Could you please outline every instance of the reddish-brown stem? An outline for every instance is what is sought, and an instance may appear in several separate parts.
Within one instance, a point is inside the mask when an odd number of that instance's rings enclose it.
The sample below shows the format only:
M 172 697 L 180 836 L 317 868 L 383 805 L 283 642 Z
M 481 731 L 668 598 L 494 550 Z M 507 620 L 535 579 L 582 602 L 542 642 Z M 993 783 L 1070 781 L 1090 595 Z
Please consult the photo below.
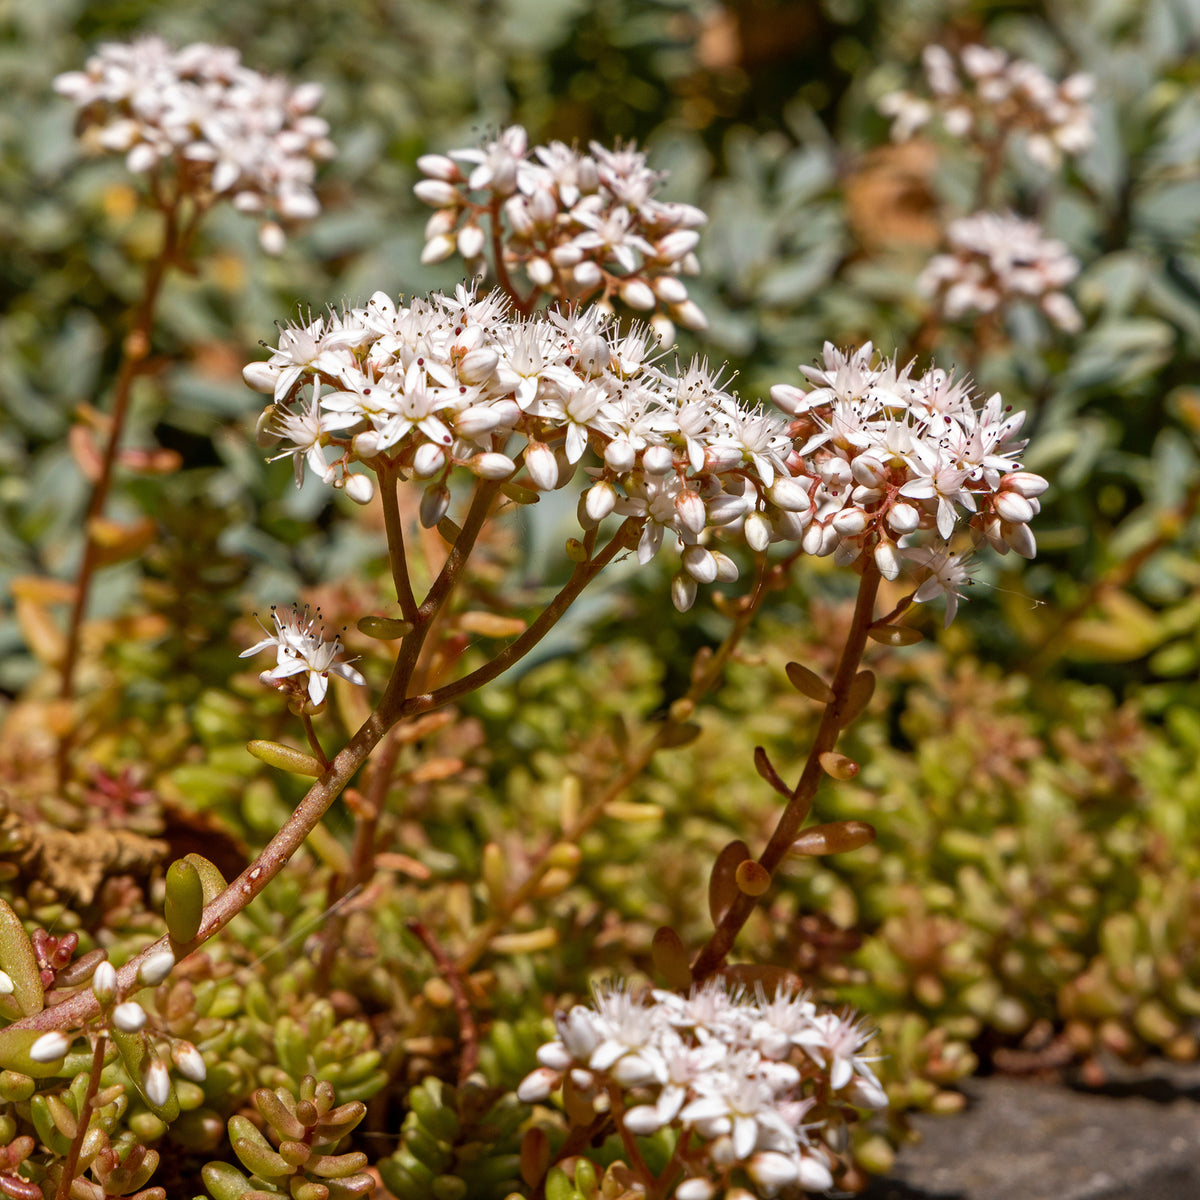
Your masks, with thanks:
M 822 775 L 821 756 L 834 748 L 842 725 L 850 687 L 858 672 L 872 619 L 880 578 L 873 556 L 868 553 L 863 556 L 863 571 L 852 621 L 832 685 L 834 699 L 826 706 L 801 776 L 769 842 L 758 861 L 772 876 L 788 852 L 809 812 Z M 758 898 L 739 892 L 691 968 L 696 981 L 702 980 L 721 967 L 738 934 L 758 903 Z
M 327 768 L 329 763 L 315 731 L 311 718 L 307 713 L 301 712 L 301 719 L 307 739 L 314 755 L 323 768 Z
M 69 699 L 73 696 L 74 672 L 79 651 L 80 632 L 98 556 L 91 523 L 102 515 L 111 489 L 116 459 L 129 409 L 133 385 L 149 354 L 157 302 L 165 276 L 179 249 L 178 205 L 176 201 L 163 207 L 164 227 L 162 248 L 148 268 L 141 298 L 136 308 L 132 327 L 123 340 L 121 360 L 115 385 L 111 422 L 98 476 L 93 486 L 84 518 L 84 551 L 76 582 L 75 594 L 68 622 L 60 688 L 60 698 Z
M 63 1173 L 56 1190 L 55 1200 L 69 1200 L 72 1184 L 75 1179 L 82 1147 L 87 1133 L 102 1072 L 107 1041 L 105 1034 L 101 1033 L 97 1037 L 87 1086 L 77 1119 L 77 1129 L 63 1164 Z
M 622 1088 L 616 1084 L 609 1084 L 606 1089 L 610 1100 L 610 1111 L 622 1142 L 628 1164 L 640 1177 L 648 1189 L 652 1189 L 657 1179 L 646 1163 L 633 1134 L 624 1126 L 623 1117 L 625 1109 Z
M 429 929 L 420 920 L 408 920 L 407 927 L 424 945 L 433 959 L 439 973 L 451 989 L 460 1030 L 461 1051 L 458 1075 L 459 1087 L 463 1086 L 477 1067 L 479 1059 L 479 1042 L 477 1029 L 461 972 Z

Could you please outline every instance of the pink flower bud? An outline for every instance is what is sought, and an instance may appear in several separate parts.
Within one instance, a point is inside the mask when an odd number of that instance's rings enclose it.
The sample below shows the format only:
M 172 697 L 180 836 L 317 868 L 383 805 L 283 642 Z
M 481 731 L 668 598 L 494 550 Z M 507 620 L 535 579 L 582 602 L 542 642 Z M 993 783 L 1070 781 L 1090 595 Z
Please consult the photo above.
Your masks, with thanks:
M 642 279 L 631 279 L 622 285 L 619 291 L 620 298 L 631 308 L 641 311 L 649 311 L 654 309 L 656 305 L 656 298 L 652 289 Z
M 457 207 L 460 201 L 459 191 L 450 183 L 437 179 L 426 179 L 417 183 L 413 190 L 416 197 L 424 203 L 436 208 Z
M 1001 519 L 1007 523 L 1020 524 L 1027 522 L 1034 516 L 1034 510 L 1029 500 L 1016 492 L 1001 491 L 995 495 L 993 501 L 994 510 Z
M 495 452 L 485 452 L 473 456 L 466 464 L 469 469 L 481 478 L 496 480 L 505 479 L 512 475 L 516 469 L 516 463 L 508 456 Z
M 418 157 L 416 164 L 417 168 L 425 175 L 433 179 L 451 183 L 461 181 L 462 177 L 460 169 L 454 160 L 445 155 L 435 154 L 428 154 Z
M 344 489 L 348 497 L 358 504 L 364 505 L 370 502 L 374 494 L 374 485 L 370 476 L 358 473 L 345 475 Z
M 671 588 L 671 596 L 673 605 L 678 612 L 688 612 L 694 603 L 697 592 L 697 584 L 694 578 L 684 572 L 679 572 L 672 577 Z
M 681 492 L 674 502 L 681 526 L 693 534 L 699 535 L 703 530 L 707 522 L 707 512 L 705 504 L 699 494 L 689 489 Z
M 547 491 L 552 490 L 557 486 L 559 475 L 558 465 L 554 452 L 546 444 L 531 440 L 527 446 L 525 456 L 525 466 L 531 480 L 537 489 Z

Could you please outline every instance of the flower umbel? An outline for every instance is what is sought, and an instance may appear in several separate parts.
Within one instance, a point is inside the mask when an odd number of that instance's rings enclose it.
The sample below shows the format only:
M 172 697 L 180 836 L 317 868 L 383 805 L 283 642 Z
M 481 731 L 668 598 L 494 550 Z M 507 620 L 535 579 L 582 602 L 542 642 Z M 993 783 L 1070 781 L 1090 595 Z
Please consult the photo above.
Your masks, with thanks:
M 311 615 L 306 605 L 303 609 L 295 606 L 282 611 L 273 605 L 271 612 L 276 631 L 241 653 L 238 657 L 249 657 L 273 646 L 277 653 L 277 666 L 260 674 L 261 681 L 281 690 L 308 697 L 314 705 L 320 705 L 325 699 L 330 674 L 337 675 L 356 685 L 365 685 L 364 677 L 342 657 L 345 652 L 340 638 L 326 639 L 318 611 Z M 297 679 L 305 674 L 308 679 Z

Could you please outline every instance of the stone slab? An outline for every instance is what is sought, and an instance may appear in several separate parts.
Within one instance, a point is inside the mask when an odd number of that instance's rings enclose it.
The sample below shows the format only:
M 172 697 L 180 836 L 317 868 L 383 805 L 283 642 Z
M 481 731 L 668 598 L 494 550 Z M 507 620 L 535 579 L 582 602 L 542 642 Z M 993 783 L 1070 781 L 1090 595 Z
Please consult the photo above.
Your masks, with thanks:
M 903 1147 L 890 1177 L 873 1181 L 861 1200 L 1200 1200 L 1200 1068 L 1161 1065 L 1148 1072 L 1126 1073 L 1098 1092 L 1086 1092 L 1055 1083 L 998 1077 L 967 1081 L 963 1089 L 970 1100 L 966 1110 L 953 1116 L 918 1115 L 913 1122 L 921 1141 Z

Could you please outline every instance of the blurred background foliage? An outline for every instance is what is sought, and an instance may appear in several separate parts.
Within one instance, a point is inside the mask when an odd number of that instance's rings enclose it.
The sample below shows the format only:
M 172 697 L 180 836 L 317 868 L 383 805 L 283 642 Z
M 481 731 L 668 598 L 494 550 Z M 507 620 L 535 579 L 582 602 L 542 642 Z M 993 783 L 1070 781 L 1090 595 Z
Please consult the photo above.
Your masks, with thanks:
M 304 6 L 241 0 L 210 8 L 164 0 L 0 2 L 0 683 L 9 717 L 0 739 L 7 854 L 25 864 L 8 888 L 27 923 L 77 931 L 120 961 L 159 929 L 162 863 L 198 848 L 232 874 L 277 827 L 299 792 L 244 753 L 246 738 L 284 736 L 287 717 L 235 655 L 254 636 L 246 613 L 271 602 L 318 600 L 337 625 L 387 605 L 380 520 L 264 461 L 251 436 L 257 406 L 239 371 L 296 309 L 455 285 L 455 264 L 419 265 L 426 210 L 411 195 L 417 155 L 470 145 L 505 122 L 525 123 L 533 140 L 636 139 L 671 177 L 665 193 L 708 211 L 694 293 L 712 328 L 679 348 L 730 363 L 745 398 L 787 381 L 829 341 L 907 352 L 925 316 L 914 282 L 948 220 L 971 210 L 976 167 L 937 137 L 893 147 L 874 101 L 915 79 L 922 45 L 982 39 L 1039 62 L 1055 77 L 1086 70 L 1097 76 L 1097 145 L 1055 178 L 1013 160 L 1003 179 L 1009 204 L 1040 219 L 1083 263 L 1073 291 L 1087 326 L 1072 338 L 1019 309 L 983 334 L 968 321 L 940 328 L 932 352 L 1028 412 L 1029 468 L 1049 477 L 1033 564 L 981 557 L 967 606 L 944 635 L 922 611 L 925 647 L 877 652 L 880 692 L 848 741 L 862 775 L 822 791 L 816 816 L 870 819 L 880 832 L 873 848 L 794 869 L 743 936 L 748 959 L 792 964 L 830 999 L 854 1002 L 882 1026 L 883 1069 L 898 1105 L 953 1108 L 952 1083 L 974 1069 L 1102 1071 L 1105 1054 L 1195 1056 L 1200 1000 L 1200 722 L 1200 470 L 1200 5 L 1194 0 L 989 3 L 984 0 L 743 0 L 312 0 Z M 508 931 L 533 937 L 485 958 L 475 979 L 488 1095 L 451 1094 L 457 1025 L 431 962 L 404 925 L 419 916 L 455 951 L 488 919 L 484 845 L 499 844 L 513 876 L 686 688 L 693 655 L 729 628 L 718 602 L 666 623 L 667 568 L 614 571 L 524 667 L 414 737 L 380 828 L 387 863 L 339 921 L 347 949 L 333 956 L 320 920 L 353 833 L 352 809 L 339 801 L 295 876 L 278 882 L 194 967 L 198 1017 L 164 985 L 159 1007 L 226 1066 L 167 1136 L 211 1158 L 224 1120 L 260 1085 L 296 1087 L 311 1072 L 370 1104 L 356 1144 L 391 1156 L 410 1087 L 459 1105 L 461 1142 L 491 1119 L 510 1169 L 512 1121 L 489 1108 L 522 1074 L 553 1007 L 608 971 L 649 970 L 653 929 L 671 923 L 692 946 L 705 936 L 707 864 L 732 836 L 757 845 L 773 824 L 774 798 L 752 769 L 758 743 L 782 766 L 800 758 L 812 717 L 783 674 L 789 659 L 828 671 L 851 582 L 822 562 L 799 566 L 794 588 L 774 594 L 691 748 L 665 752 L 579 847 L 542 899 L 517 911 Z M 141 556 L 101 573 L 87 637 L 92 785 L 56 795 L 38 747 L 46 716 L 28 702 L 52 694 L 47 607 L 22 592 L 21 577 L 72 578 L 87 492 L 67 436 L 105 408 L 128 311 L 159 234 L 118 161 L 81 159 L 51 80 L 104 41 L 145 34 L 235 44 L 251 67 L 321 82 L 338 157 L 319 178 L 324 213 L 274 260 L 258 252 L 253 223 L 218 208 L 206 223 L 197 273 L 170 279 L 154 343 L 155 369 L 138 380 L 130 445 L 176 451 L 181 468 L 161 476 L 122 476 L 111 515 L 153 517 L 158 535 Z M 487 568 L 460 606 L 519 611 L 562 573 L 572 514 L 543 502 L 490 544 Z M 64 830 L 122 830 L 151 838 L 134 870 L 103 865 L 86 893 L 38 865 L 39 822 Z M 348 634 L 372 684 L 386 677 L 379 647 Z M 332 720 L 354 728 L 362 700 L 336 689 Z M 311 1015 L 315 962 L 334 972 L 319 1019 Z M 134 1111 L 113 1125 L 162 1136 Z M 289 969 L 263 976 L 270 955 L 287 946 Z M 886 1168 L 887 1147 L 872 1141 L 864 1157 Z

